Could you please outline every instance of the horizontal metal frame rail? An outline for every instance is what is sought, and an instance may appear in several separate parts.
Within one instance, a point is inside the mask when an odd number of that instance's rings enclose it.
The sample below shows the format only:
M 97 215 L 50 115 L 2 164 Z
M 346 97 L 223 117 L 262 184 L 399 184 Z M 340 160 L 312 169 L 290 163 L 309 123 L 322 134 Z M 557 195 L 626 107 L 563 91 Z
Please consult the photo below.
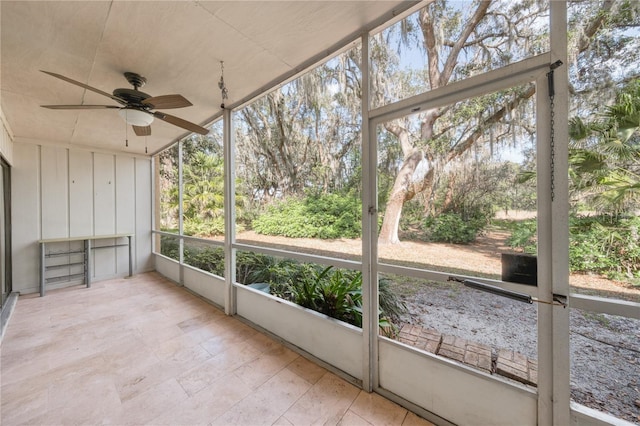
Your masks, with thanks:
M 452 276 L 463 279 L 471 279 L 508 290 L 521 292 L 535 297 L 537 293 L 537 287 L 470 275 L 464 275 L 419 268 L 415 268 L 382 263 L 378 263 L 378 272 L 383 273 L 400 275 L 440 282 L 447 282 Z M 640 319 L 640 303 L 618 300 L 613 300 L 601 297 L 583 295 L 571 292 L 569 300 L 569 307 L 594 312 L 620 316 L 635 319 Z M 360 270 L 362 262 L 339 259 L 331 257 L 321 256 L 246 244 L 236 243 L 232 247 L 237 250 L 252 251 L 278 257 L 291 258 L 305 262 L 325 264 L 352 270 Z M 223 249 L 223 242 L 190 236 L 182 236 L 171 232 L 153 230 L 154 234 L 201 243 Z

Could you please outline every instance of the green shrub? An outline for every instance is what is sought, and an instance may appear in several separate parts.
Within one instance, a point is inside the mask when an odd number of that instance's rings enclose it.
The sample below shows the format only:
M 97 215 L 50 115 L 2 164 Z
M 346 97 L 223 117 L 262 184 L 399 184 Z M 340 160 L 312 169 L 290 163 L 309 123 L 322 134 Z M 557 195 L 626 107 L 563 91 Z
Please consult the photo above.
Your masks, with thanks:
M 570 225 L 571 238 L 570 243 L 570 266 L 572 271 L 591 272 L 599 273 L 613 279 L 630 279 L 640 277 L 640 218 L 636 217 L 624 219 L 601 217 L 571 218 Z
M 160 236 L 161 246 L 161 254 L 175 260 L 179 260 L 179 242 L 178 238 L 162 235 Z
M 522 249 L 526 253 L 536 255 L 537 253 L 537 246 L 536 242 L 537 236 L 537 224 L 536 219 L 528 219 L 530 220 L 516 221 L 511 227 L 511 235 L 507 238 L 507 243 L 510 247 Z
M 570 221 L 569 263 L 571 272 L 596 273 L 604 275 L 612 279 L 632 279 L 640 277 L 640 218 L 618 218 L 606 216 L 589 217 L 571 216 Z M 531 254 L 536 254 L 536 235 L 537 229 L 535 220 L 525 220 L 515 226 L 507 242 L 512 248 L 520 248 Z
M 473 220 L 465 221 L 458 213 L 445 213 L 434 217 L 428 217 L 425 222 L 425 228 L 431 241 L 438 242 L 442 242 L 458 244 L 468 244 L 474 241 L 484 225 L 478 220 Z
M 292 198 L 270 206 L 265 213 L 253 220 L 252 225 L 254 231 L 260 234 L 285 236 L 295 238 L 319 238 L 324 239 L 347 238 L 358 238 L 361 233 L 361 203 L 358 197 L 351 194 L 324 194 L 301 199 Z
M 183 225 L 184 233 L 187 235 L 203 237 L 215 236 L 220 235 L 224 235 L 224 217 L 217 217 L 211 219 L 203 220 L 196 218 L 185 218 Z
M 185 263 L 194 267 L 220 276 L 224 276 L 224 249 L 220 247 L 199 247 L 191 246 L 185 243 L 184 254 L 184 261 Z

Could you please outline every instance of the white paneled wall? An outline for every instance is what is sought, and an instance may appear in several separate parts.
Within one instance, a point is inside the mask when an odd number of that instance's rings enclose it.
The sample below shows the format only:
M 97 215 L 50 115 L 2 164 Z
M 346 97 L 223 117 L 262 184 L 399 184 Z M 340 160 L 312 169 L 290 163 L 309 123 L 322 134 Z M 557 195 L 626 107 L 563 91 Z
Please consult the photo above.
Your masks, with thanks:
M 133 261 L 134 273 L 153 270 L 153 260 L 151 256 L 151 220 L 152 214 L 151 159 L 118 154 L 101 153 L 55 146 L 26 143 L 16 143 L 13 148 L 12 188 L 13 258 L 13 289 L 22 293 L 38 292 L 39 264 L 38 239 L 107 235 L 119 233 L 133 233 Z M 128 247 L 111 247 L 94 250 L 91 255 L 92 277 L 94 281 L 128 274 Z M 114 240 L 99 240 L 95 245 L 114 245 Z

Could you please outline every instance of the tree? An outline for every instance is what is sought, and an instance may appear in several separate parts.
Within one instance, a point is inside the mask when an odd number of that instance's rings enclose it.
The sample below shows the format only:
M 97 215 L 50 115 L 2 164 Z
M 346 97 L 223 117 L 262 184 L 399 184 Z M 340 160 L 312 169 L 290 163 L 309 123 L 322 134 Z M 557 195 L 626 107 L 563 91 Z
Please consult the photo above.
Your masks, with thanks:
M 455 80 L 483 72 L 548 49 L 548 33 L 544 24 L 547 20 L 548 6 L 541 2 L 526 1 L 510 3 L 494 1 L 477 1 L 462 8 L 443 1 L 431 3 L 397 29 L 401 34 L 395 36 L 400 45 L 418 44 L 425 56 L 426 69 L 422 86 L 431 89 L 441 87 Z M 492 128 L 498 133 L 530 132 L 532 127 L 522 115 L 514 114 L 535 94 L 535 86 L 528 85 L 481 98 L 420 112 L 418 129 L 412 129 L 407 119 L 395 120 L 384 124 L 385 130 L 395 136 L 403 154 L 387 203 L 380 234 L 380 243 L 398 243 L 398 228 L 403 205 L 420 193 L 433 191 L 441 173 L 475 145 L 495 142 L 489 136 Z M 621 44 L 623 37 L 599 36 L 601 30 L 613 25 L 637 25 L 637 18 L 630 11 L 629 1 L 606 1 L 599 4 L 580 5 L 582 11 L 591 13 L 580 17 L 573 39 L 572 58 L 582 60 L 586 54 L 613 61 L 616 55 L 614 51 L 594 52 L 592 48 L 605 45 L 605 39 Z M 392 81 L 412 81 L 397 77 L 398 71 L 383 35 L 378 35 L 373 50 L 375 64 L 374 93 L 378 105 L 406 96 L 407 85 L 393 86 Z M 584 87 L 593 87 L 594 79 L 584 79 Z M 603 39 L 601 44 L 593 41 Z
M 221 123 L 213 124 L 207 136 L 193 135 L 182 141 L 183 177 L 182 206 L 184 230 L 186 234 L 206 236 L 223 234 L 224 230 L 224 183 Z M 160 154 L 160 193 L 162 212 L 162 229 L 174 229 L 178 227 L 179 211 L 178 164 L 178 145 Z M 242 202 L 242 198 L 237 196 L 236 201 Z
M 360 136 L 359 101 L 360 95 L 359 50 L 353 49 L 335 58 L 242 109 L 236 136 L 238 147 L 238 174 L 243 177 L 250 199 L 265 203 L 274 199 L 295 195 L 302 196 L 307 190 L 326 192 L 344 189 L 352 183 L 351 179 L 357 166 Z
M 579 195 L 591 200 L 591 204 L 607 211 L 615 212 L 628 211 L 639 206 L 640 196 L 640 79 L 635 79 L 620 90 L 613 104 L 605 107 L 605 111 L 599 116 L 586 121 L 577 116 L 570 121 L 570 135 L 573 140 L 569 156 L 573 189 Z

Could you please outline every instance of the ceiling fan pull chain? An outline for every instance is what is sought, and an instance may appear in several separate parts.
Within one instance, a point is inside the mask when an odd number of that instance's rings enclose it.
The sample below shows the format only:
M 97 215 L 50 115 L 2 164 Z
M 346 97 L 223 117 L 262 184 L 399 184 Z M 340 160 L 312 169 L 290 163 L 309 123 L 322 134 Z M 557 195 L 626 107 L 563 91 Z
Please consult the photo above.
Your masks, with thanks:
M 128 119 L 127 121 L 128 115 L 128 110 L 125 109 L 125 146 L 128 147 Z

